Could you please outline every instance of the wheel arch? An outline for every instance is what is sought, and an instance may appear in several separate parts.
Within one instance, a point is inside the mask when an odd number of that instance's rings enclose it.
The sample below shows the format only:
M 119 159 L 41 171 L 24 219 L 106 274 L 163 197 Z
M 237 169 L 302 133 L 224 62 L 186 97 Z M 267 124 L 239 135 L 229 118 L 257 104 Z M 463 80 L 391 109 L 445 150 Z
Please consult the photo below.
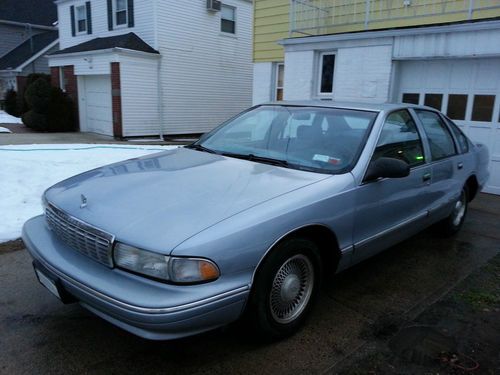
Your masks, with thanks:
M 467 186 L 469 196 L 468 197 L 469 202 L 473 200 L 476 196 L 478 192 L 479 188 L 479 184 L 477 178 L 474 173 L 468 177 L 468 178 L 465 183 L 466 188 Z
M 331 267 L 323 267 L 323 273 L 324 277 L 333 276 L 336 272 L 341 257 L 341 253 L 337 237 L 334 231 L 325 225 L 323 224 L 309 224 L 293 229 L 283 235 L 272 244 L 266 251 L 255 268 L 252 278 L 252 286 L 261 265 L 264 261 L 278 245 L 287 240 L 293 238 L 306 238 L 314 242 L 319 247 L 321 259 L 323 265 L 331 265 Z

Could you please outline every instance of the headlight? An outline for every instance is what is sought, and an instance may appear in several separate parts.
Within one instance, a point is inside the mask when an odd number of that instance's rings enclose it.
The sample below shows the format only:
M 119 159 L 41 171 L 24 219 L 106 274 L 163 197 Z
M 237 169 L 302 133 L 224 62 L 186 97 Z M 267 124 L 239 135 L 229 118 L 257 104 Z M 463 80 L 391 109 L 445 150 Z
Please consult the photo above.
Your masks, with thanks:
M 114 258 L 115 264 L 119 267 L 138 273 L 159 279 L 171 281 L 175 283 L 195 283 L 211 281 L 217 279 L 220 274 L 218 267 L 210 260 L 199 258 L 193 258 L 171 257 L 144 250 L 121 243 L 117 243 L 114 248 Z

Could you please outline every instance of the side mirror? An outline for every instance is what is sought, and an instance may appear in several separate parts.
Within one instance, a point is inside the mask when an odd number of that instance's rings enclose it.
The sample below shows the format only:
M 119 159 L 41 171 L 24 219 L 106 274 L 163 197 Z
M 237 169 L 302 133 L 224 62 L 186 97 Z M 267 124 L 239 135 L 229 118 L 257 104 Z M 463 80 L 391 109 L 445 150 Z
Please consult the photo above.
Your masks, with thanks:
M 399 159 L 386 157 L 383 157 L 371 162 L 369 166 L 365 177 L 365 181 L 370 181 L 375 180 L 379 178 L 402 178 L 408 176 L 410 172 L 410 168 L 409 164 Z

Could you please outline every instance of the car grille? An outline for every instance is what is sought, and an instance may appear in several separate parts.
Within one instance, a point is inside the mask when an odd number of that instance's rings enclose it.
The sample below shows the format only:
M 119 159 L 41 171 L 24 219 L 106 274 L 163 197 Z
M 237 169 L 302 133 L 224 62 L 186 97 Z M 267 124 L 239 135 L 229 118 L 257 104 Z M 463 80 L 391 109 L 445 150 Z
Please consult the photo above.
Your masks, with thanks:
M 50 204 L 45 212 L 47 222 L 51 230 L 64 242 L 72 248 L 78 251 L 84 255 L 100 263 L 110 267 L 113 267 L 111 252 L 113 240 L 113 236 L 89 225 L 72 217 Z

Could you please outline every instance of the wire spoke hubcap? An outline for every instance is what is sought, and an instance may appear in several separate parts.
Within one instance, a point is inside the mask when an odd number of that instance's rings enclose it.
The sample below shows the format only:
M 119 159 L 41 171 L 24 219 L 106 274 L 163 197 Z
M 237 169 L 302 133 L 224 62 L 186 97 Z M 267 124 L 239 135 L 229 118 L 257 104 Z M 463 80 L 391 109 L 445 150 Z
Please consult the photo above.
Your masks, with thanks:
M 304 310 L 308 303 L 311 296 L 314 282 L 314 271 L 311 261 L 305 256 L 301 254 L 292 257 L 285 261 L 276 274 L 274 278 L 270 296 L 270 300 L 271 314 L 276 321 L 280 323 L 289 323 L 298 317 Z
M 457 227 L 460 223 L 465 214 L 466 204 L 466 197 L 464 192 L 462 192 L 460 197 L 458 201 L 456 203 L 453 212 L 453 225 Z

